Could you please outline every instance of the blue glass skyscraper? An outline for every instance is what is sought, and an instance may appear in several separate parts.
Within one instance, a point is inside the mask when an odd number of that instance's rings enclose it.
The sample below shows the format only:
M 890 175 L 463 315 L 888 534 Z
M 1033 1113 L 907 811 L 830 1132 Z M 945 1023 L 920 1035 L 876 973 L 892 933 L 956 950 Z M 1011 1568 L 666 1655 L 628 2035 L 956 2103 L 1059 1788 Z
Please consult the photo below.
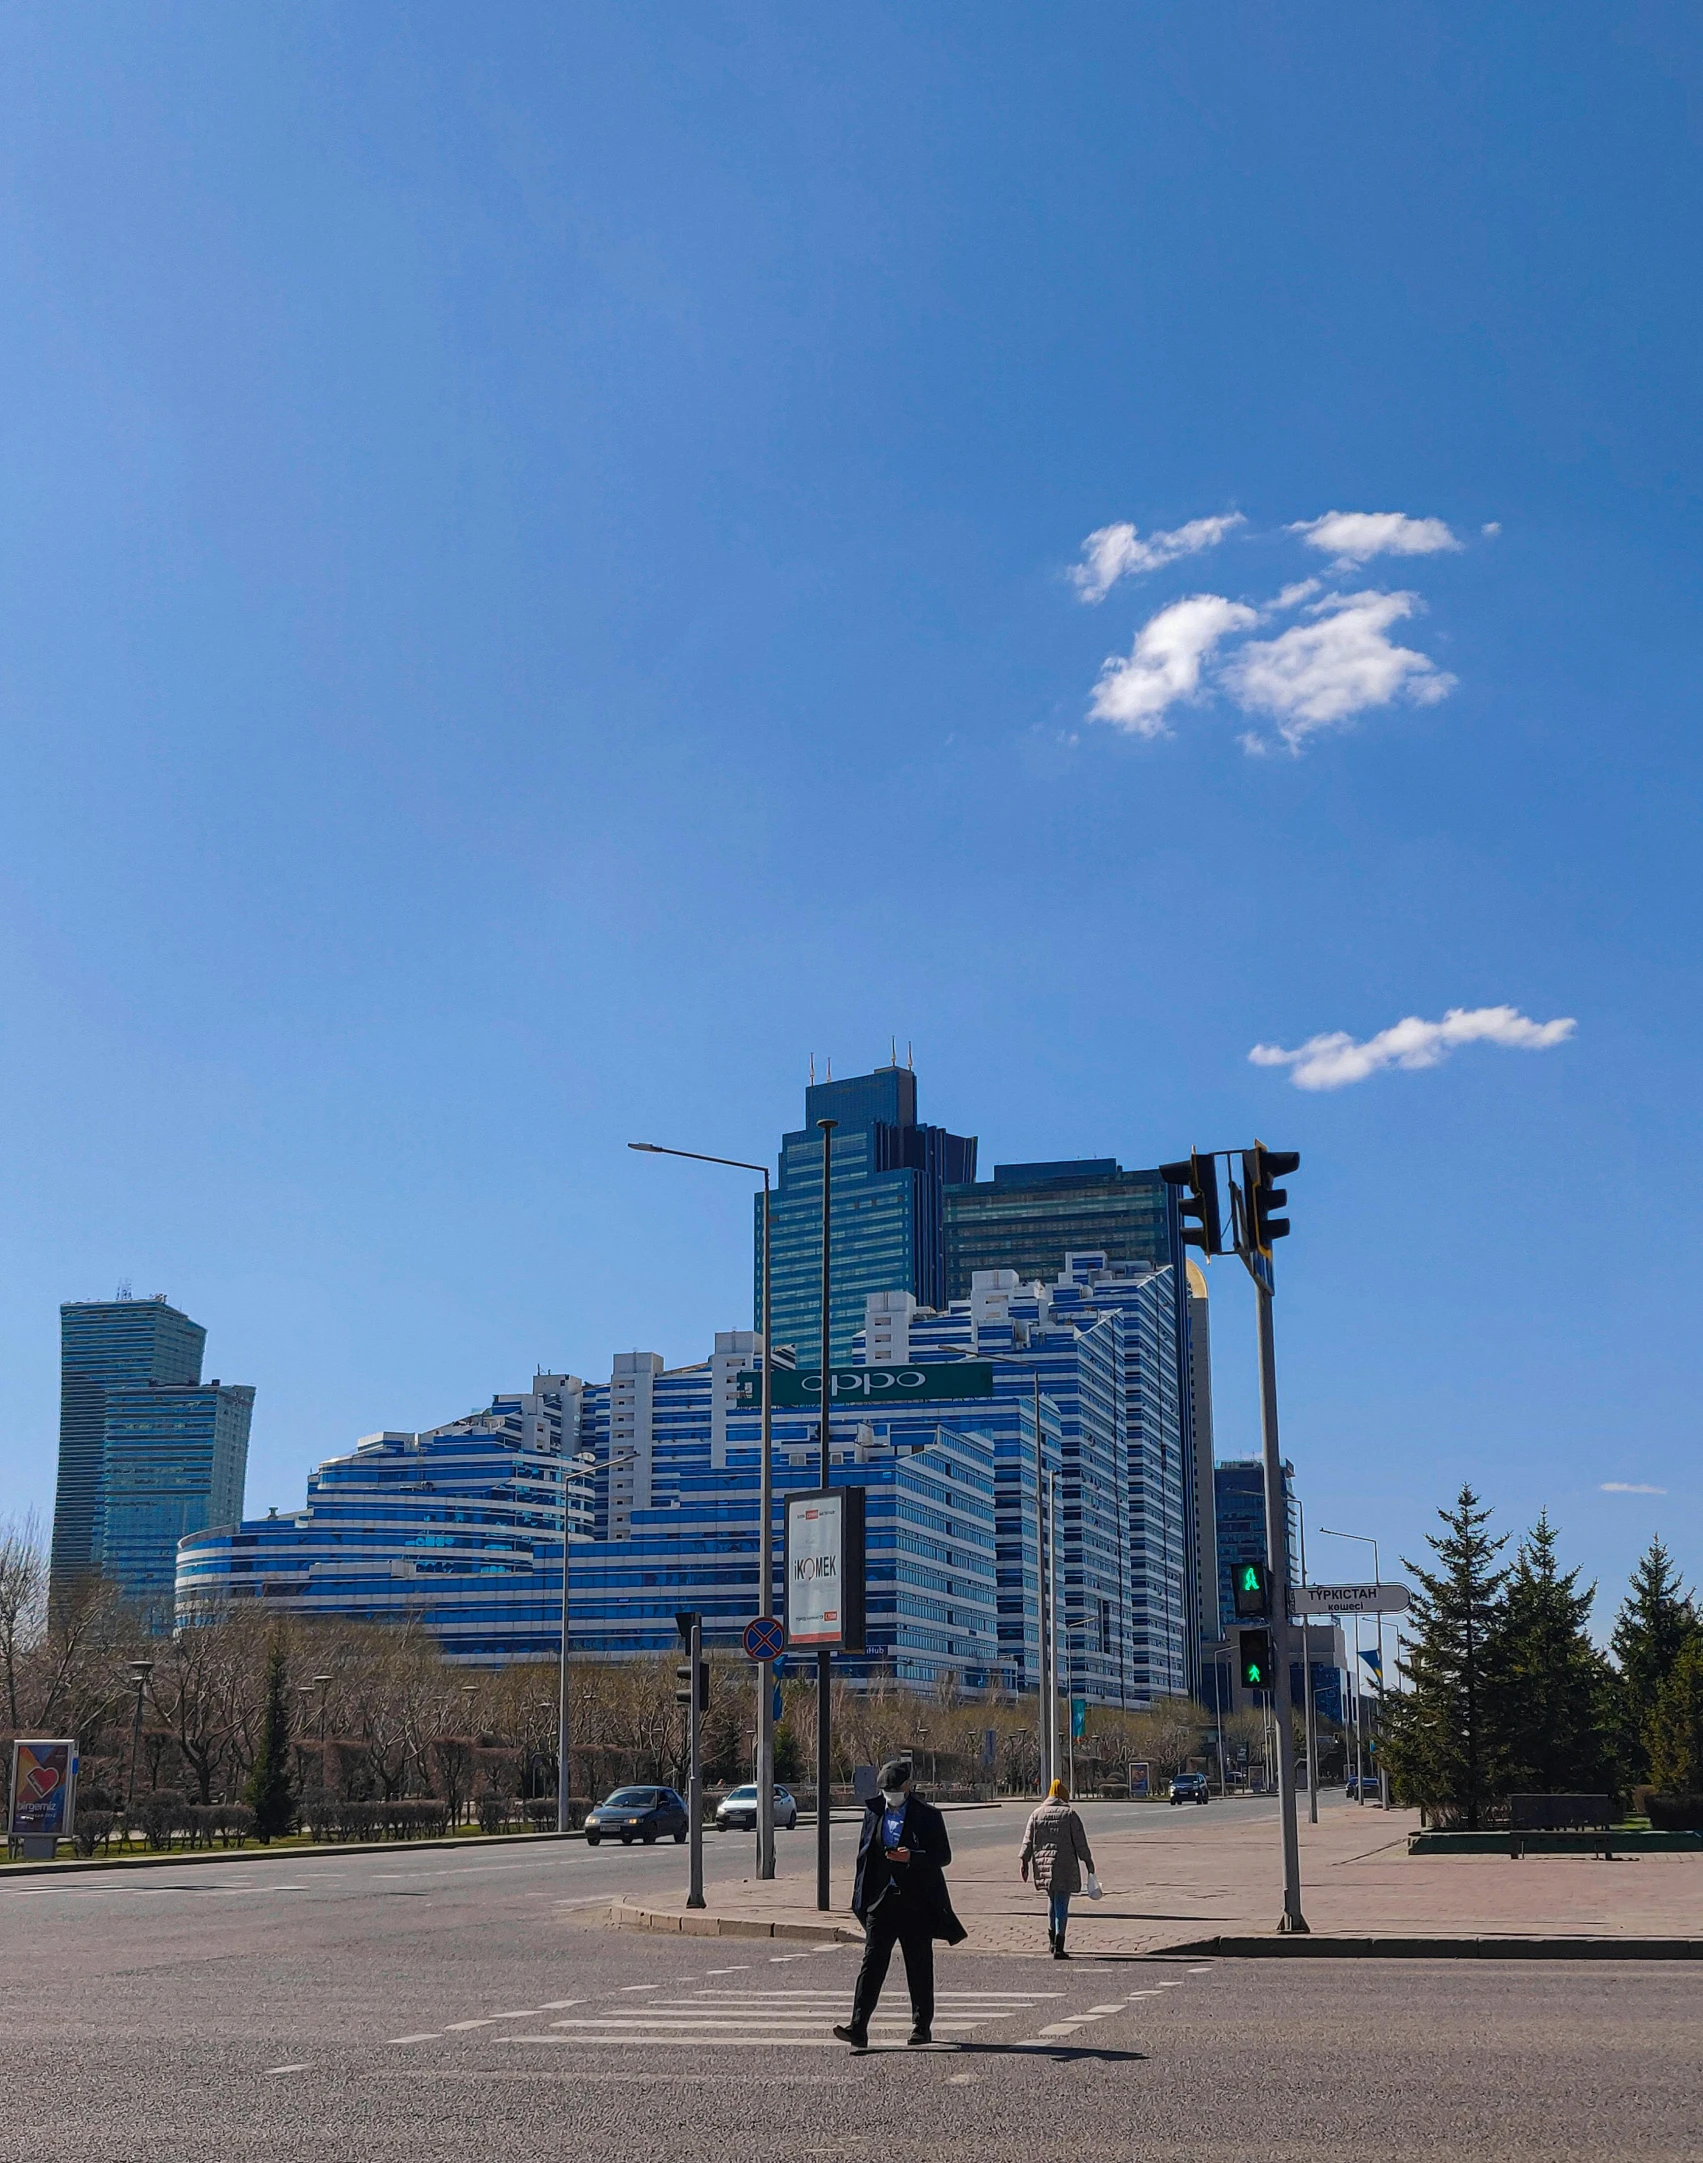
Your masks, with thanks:
M 807 1088 L 804 1127 L 783 1137 L 777 1185 L 772 1198 L 773 1250 L 771 1294 L 775 1343 L 794 1345 L 801 1363 L 818 1356 L 820 1336 L 822 1137 L 814 1122 L 823 1117 L 839 1122 L 832 1138 L 831 1337 L 834 1359 L 846 1359 L 872 1293 L 910 1292 L 923 1307 L 942 1308 L 947 1296 L 944 1238 L 945 1187 L 975 1180 L 976 1140 L 918 1123 L 916 1076 L 910 1069 L 892 1066 L 872 1073 Z M 761 1202 L 755 1212 L 754 1317 L 761 1327 Z
M 178 1387 L 199 1385 L 206 1332 L 159 1295 L 153 1298 L 63 1303 L 61 1307 L 62 1373 L 58 1475 L 50 1561 L 50 1591 L 56 1601 L 79 1579 L 101 1569 L 107 1391 L 114 1386 L 150 1383 Z

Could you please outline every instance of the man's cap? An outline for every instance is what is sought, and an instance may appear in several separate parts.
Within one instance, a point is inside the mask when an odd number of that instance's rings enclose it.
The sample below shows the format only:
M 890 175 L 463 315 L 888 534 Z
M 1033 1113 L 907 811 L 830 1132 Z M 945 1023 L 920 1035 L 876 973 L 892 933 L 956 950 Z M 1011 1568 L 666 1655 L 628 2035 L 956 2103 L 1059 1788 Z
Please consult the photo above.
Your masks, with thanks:
M 896 1758 L 883 1764 L 878 1775 L 879 1785 L 883 1791 L 896 1791 L 908 1785 L 912 1778 L 912 1766 L 909 1760 Z

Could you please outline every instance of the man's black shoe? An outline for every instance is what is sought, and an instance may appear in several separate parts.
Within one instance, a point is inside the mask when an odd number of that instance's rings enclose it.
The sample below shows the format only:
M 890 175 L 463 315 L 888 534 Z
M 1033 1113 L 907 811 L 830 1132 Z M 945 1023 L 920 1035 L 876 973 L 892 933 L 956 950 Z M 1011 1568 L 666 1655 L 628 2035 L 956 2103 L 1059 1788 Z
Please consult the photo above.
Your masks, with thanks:
M 856 2052 L 866 2051 L 868 2047 L 867 2036 L 848 2025 L 835 2025 L 832 2031 L 836 2038 L 846 2043 Z
M 907 2047 L 920 2047 L 930 2045 L 932 2041 L 931 2031 L 925 2027 L 918 2027 L 907 2037 Z

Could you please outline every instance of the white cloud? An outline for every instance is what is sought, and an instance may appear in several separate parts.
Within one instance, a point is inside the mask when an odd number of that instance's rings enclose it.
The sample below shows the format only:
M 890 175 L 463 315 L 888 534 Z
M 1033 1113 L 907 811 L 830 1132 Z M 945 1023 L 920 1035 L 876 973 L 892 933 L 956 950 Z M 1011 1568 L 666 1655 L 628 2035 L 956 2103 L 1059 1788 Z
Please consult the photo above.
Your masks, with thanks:
M 1668 1492 L 1665 1488 L 1651 1484 L 1616 1481 L 1608 1481 L 1600 1484 L 1599 1491 L 1617 1494 L 1664 1495 Z
M 1445 522 L 1436 518 L 1413 518 L 1398 512 L 1369 513 L 1332 511 L 1315 520 L 1292 523 L 1287 530 L 1301 535 L 1306 545 L 1333 556 L 1339 565 L 1359 567 L 1380 554 L 1408 556 L 1458 551 L 1462 545 Z
M 1137 633 L 1130 655 L 1107 657 L 1090 705 L 1090 716 L 1146 738 L 1164 734 L 1164 716 L 1171 705 L 1198 693 L 1203 665 L 1226 634 L 1251 628 L 1260 620 L 1255 609 L 1213 594 L 1200 594 L 1183 599 L 1158 612 Z
M 1502 529 L 1500 522 L 1491 521 L 1484 524 L 1481 529 L 1483 536 L 1490 538 L 1498 537 L 1501 533 Z
M 1097 604 L 1123 576 L 1153 571 L 1218 544 L 1226 534 L 1245 522 L 1241 513 L 1195 519 L 1177 529 L 1152 533 L 1143 541 L 1132 523 L 1113 524 L 1092 532 L 1082 544 L 1082 562 L 1072 568 L 1071 577 L 1084 603 Z
M 1308 609 L 1312 622 L 1297 624 L 1270 641 L 1249 642 L 1226 666 L 1223 680 L 1244 711 L 1271 713 L 1287 746 L 1297 751 L 1307 735 L 1402 695 L 1417 704 L 1431 704 L 1445 697 L 1457 679 L 1439 669 L 1422 653 L 1392 643 L 1386 635 L 1392 624 L 1415 613 L 1421 605 L 1416 594 L 1369 591 L 1327 595 Z
M 1458 1046 L 1480 1041 L 1523 1050 L 1546 1049 L 1571 1037 L 1577 1025 L 1573 1018 L 1560 1018 L 1540 1024 L 1505 1005 L 1470 1010 L 1450 1009 L 1439 1022 L 1408 1017 L 1360 1043 L 1343 1031 L 1317 1035 L 1293 1051 L 1266 1044 L 1255 1045 L 1248 1056 L 1255 1065 L 1291 1067 L 1291 1080 L 1300 1088 L 1319 1091 L 1350 1085 L 1390 1066 L 1411 1070 L 1437 1066 Z

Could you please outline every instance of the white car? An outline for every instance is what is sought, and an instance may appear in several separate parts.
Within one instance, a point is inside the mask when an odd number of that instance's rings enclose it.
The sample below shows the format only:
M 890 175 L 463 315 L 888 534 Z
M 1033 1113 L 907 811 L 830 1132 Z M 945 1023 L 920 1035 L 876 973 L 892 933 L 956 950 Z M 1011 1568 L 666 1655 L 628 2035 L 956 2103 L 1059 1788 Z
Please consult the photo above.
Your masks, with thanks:
M 714 1822 L 718 1829 L 755 1830 L 757 1820 L 758 1790 L 754 1783 L 732 1790 L 716 1808 Z M 778 1828 L 796 1830 L 798 1816 L 797 1802 L 785 1788 L 777 1785 L 774 1790 L 774 1822 Z

